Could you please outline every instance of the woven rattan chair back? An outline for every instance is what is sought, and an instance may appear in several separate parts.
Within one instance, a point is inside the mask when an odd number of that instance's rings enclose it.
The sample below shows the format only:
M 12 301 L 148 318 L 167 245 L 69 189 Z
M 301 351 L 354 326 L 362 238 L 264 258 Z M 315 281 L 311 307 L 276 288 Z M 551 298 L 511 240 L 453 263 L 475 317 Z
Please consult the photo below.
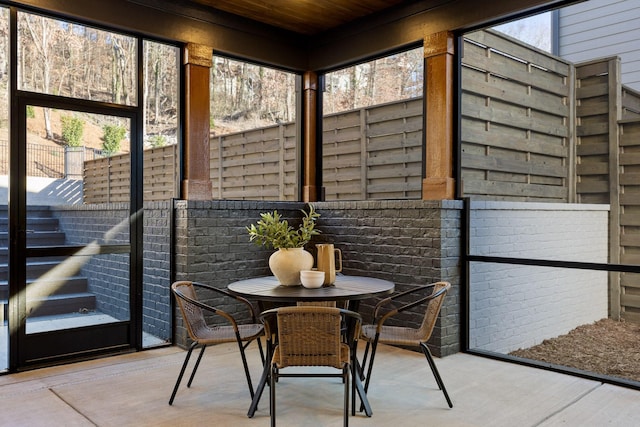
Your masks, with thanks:
M 435 326 L 445 297 L 450 285 L 448 282 L 438 282 L 434 284 L 433 291 L 434 295 L 444 288 L 447 288 L 447 291 L 443 292 L 435 298 L 428 301 L 426 306 L 424 318 L 417 332 L 417 337 L 421 342 L 425 342 L 429 340 L 433 332 Z
M 272 343 L 268 348 L 273 348 L 271 361 L 263 374 L 263 379 L 268 372 L 270 379 L 270 406 L 271 426 L 276 427 L 276 386 L 279 377 L 341 377 L 344 385 L 344 427 L 348 426 L 348 416 L 351 361 L 355 355 L 351 349 L 356 347 L 361 328 L 361 315 L 341 308 L 312 305 L 300 305 L 291 307 L 282 307 L 263 312 L 260 317 L 265 327 L 266 335 L 270 340 L 277 336 L 276 343 Z M 284 373 L 285 368 L 294 366 L 305 367 L 323 366 L 335 368 L 340 371 L 336 373 L 324 372 L 302 372 Z M 351 409 L 355 414 L 355 405 Z M 352 394 L 356 393 L 352 388 Z
M 337 306 L 335 301 L 300 301 L 295 305 L 300 306 L 307 306 L 326 307 L 335 307 Z
M 195 289 L 191 281 L 180 281 L 173 284 L 174 291 L 178 291 L 176 300 L 184 321 L 185 326 L 191 339 L 195 341 L 205 338 L 207 329 L 208 329 L 205 319 L 203 311 L 200 307 L 192 303 L 186 299 L 179 296 L 183 295 L 193 300 L 198 300 Z
M 341 369 L 348 361 L 348 350 L 345 358 L 341 336 L 341 315 L 339 309 L 328 307 L 302 306 L 296 307 L 281 308 L 277 313 L 278 343 L 278 359 L 274 361 L 278 368 L 290 366 L 329 366 Z

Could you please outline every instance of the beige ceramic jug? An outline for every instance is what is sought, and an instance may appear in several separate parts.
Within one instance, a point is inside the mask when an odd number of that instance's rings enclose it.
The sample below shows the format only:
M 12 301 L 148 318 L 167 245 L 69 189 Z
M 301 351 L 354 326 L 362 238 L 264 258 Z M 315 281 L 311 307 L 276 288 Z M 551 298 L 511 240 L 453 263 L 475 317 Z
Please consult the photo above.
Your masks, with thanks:
M 336 272 L 342 272 L 342 255 L 340 249 L 334 248 L 334 244 L 316 244 L 317 252 L 317 270 L 326 272 L 325 273 L 324 285 L 329 285 L 335 283 Z M 338 256 L 338 268 L 336 268 L 336 253 Z

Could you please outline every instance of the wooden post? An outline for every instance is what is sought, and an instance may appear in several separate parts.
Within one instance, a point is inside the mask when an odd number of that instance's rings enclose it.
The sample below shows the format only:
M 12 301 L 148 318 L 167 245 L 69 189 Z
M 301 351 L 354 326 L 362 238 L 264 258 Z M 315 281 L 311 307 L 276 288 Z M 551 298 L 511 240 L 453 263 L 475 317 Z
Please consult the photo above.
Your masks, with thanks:
M 317 174 L 316 165 L 316 159 L 317 103 L 318 76 L 315 72 L 309 71 L 304 73 L 303 80 L 303 137 L 304 147 L 303 170 L 303 202 L 312 202 L 318 200 L 318 189 L 316 183 Z
M 453 150 L 454 146 L 453 135 L 453 97 L 455 92 L 454 83 L 454 37 L 452 33 L 446 31 L 426 36 L 424 42 L 425 72 L 425 107 L 426 125 L 424 130 L 425 134 L 425 174 L 422 187 L 422 199 L 427 200 L 453 199 L 455 195 L 455 180 L 453 176 Z
M 193 200 L 212 200 L 212 187 L 210 177 L 210 93 L 209 89 L 210 71 L 212 64 L 212 47 L 188 43 L 186 47 L 185 58 L 185 128 L 184 151 L 184 177 L 182 183 L 182 198 Z

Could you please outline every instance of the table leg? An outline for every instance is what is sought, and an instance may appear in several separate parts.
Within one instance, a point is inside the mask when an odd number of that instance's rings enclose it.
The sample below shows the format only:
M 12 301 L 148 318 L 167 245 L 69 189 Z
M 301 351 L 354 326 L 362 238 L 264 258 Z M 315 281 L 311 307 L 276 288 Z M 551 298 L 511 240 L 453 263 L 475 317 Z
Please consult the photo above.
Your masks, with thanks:
M 352 381 L 353 381 L 359 396 L 361 403 L 361 408 L 360 410 L 364 409 L 365 413 L 368 417 L 372 417 L 372 410 L 365 391 L 362 383 L 361 374 L 361 370 L 357 358 L 357 354 L 354 348 L 353 352 L 352 369 Z
M 263 392 L 264 388 L 267 383 L 269 377 L 269 373 L 271 364 L 271 360 L 267 359 L 260 379 L 255 392 L 254 396 L 247 414 L 248 418 L 252 418 L 254 415 Z
M 361 371 L 357 357 L 357 343 L 356 343 L 350 347 L 352 347 L 352 351 L 353 359 L 352 364 L 353 368 L 352 373 L 353 381 L 361 401 L 361 408 L 364 408 L 365 413 L 368 417 L 372 417 L 372 410 L 365 391 L 362 382 L 361 375 Z M 348 304 L 348 309 L 355 312 L 358 312 L 359 306 L 359 300 L 350 300 Z
M 266 357 L 265 362 L 263 368 L 263 372 L 260 379 L 256 389 L 249 409 L 247 415 L 250 419 L 253 417 L 257 408 L 266 384 L 268 383 L 273 353 L 273 344 L 270 339 L 266 339 Z

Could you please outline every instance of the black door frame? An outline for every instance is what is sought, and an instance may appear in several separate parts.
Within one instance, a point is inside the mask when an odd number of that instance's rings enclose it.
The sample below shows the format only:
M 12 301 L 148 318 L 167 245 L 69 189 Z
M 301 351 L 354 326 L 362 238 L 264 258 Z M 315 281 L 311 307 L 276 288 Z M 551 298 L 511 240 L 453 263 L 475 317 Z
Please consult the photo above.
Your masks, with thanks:
M 140 120 L 138 108 L 20 91 L 14 91 L 15 107 L 12 111 L 12 117 L 17 116 L 16 126 L 11 128 L 11 169 L 9 211 L 9 228 L 12 234 L 9 253 L 9 305 L 10 339 L 9 366 L 10 372 L 31 366 L 50 363 L 64 359 L 84 357 L 98 353 L 126 351 L 142 347 L 141 289 L 142 285 L 142 166 Z M 24 290 L 26 286 L 26 261 L 28 257 L 55 255 L 72 255 L 83 247 L 50 247 L 26 248 L 26 113 L 27 105 L 122 117 L 130 120 L 131 151 L 129 233 L 130 241 L 128 245 L 100 245 L 100 254 L 117 253 L 130 253 L 129 272 L 130 284 L 129 291 L 130 319 L 126 321 L 57 331 L 26 334 L 26 303 Z

